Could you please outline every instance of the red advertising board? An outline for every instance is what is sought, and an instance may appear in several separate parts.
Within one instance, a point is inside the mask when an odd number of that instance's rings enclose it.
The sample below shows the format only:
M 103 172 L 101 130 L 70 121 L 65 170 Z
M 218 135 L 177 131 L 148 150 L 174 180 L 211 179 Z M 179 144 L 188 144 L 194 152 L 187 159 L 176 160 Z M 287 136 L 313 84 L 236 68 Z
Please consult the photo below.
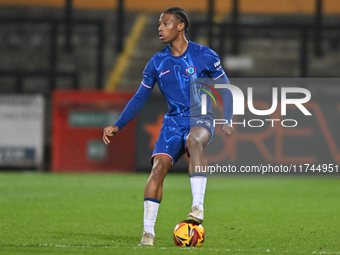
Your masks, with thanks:
M 106 172 L 110 171 L 127 172 L 135 171 L 135 135 L 136 125 L 134 120 L 130 121 L 115 137 L 111 138 L 111 144 L 107 146 L 102 140 L 103 128 L 109 125 L 113 125 L 130 99 L 134 95 L 131 93 L 107 93 L 100 91 L 55 91 L 53 94 L 53 120 L 52 143 L 52 163 L 51 167 L 53 172 L 62 172 L 87 171 Z

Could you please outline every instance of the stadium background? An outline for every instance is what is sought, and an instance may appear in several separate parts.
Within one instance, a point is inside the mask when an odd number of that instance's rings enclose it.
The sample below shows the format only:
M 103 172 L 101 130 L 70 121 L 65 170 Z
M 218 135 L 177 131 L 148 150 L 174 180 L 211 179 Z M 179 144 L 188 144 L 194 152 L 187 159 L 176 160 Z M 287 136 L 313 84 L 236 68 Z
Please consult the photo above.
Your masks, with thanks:
M 210 176 L 205 197 L 205 219 L 206 241 L 201 249 L 178 249 L 171 240 L 174 226 L 184 218 L 190 208 L 191 198 L 187 169 L 187 159 L 183 157 L 165 179 L 164 194 L 157 221 L 155 247 L 136 248 L 142 231 L 143 191 L 151 169 L 149 159 L 167 107 L 158 89 L 154 89 L 147 103 L 136 118 L 113 139 L 111 146 L 105 146 L 101 139 L 103 127 L 113 123 L 139 86 L 145 64 L 153 54 L 164 47 L 157 37 L 159 13 L 167 7 L 178 5 L 188 9 L 191 20 L 188 38 L 211 47 L 219 54 L 230 80 L 244 90 L 250 86 L 254 89 L 255 108 L 268 109 L 271 104 L 272 87 L 298 86 L 311 90 L 312 99 L 306 106 L 313 116 L 303 116 L 296 107 L 288 108 L 289 117 L 300 121 L 295 129 L 285 129 L 277 125 L 272 129 L 267 122 L 263 128 L 243 128 L 239 126 L 231 138 L 223 138 L 218 128 L 214 142 L 207 151 L 210 164 L 253 165 L 279 165 L 324 164 L 335 166 L 340 164 L 339 110 L 340 20 L 340 4 L 338 0 L 189 0 L 185 1 L 127 0 L 0 0 L 0 254 L 181 254 L 185 253 L 208 254 L 250 254 L 254 253 L 305 254 L 339 254 L 339 173 L 315 171 L 278 175 L 224 174 Z M 269 118 L 281 119 L 279 107 Z M 246 112 L 245 119 L 258 118 Z M 242 116 L 235 116 L 235 121 L 242 121 Z
M 2 95 L 26 95 L 39 94 L 43 100 L 37 114 L 41 115 L 31 136 L 32 145 L 19 142 L 26 138 L 19 137 L 14 141 L 8 138 L 16 135 L 20 125 L 6 118 L 6 114 L 2 114 L 3 141 L 0 150 L 0 165 L 4 168 L 28 168 L 58 171 L 150 171 L 149 159 L 160 128 L 161 120 L 166 108 L 157 88 L 134 122 L 130 123 L 114 140 L 112 145 L 108 147 L 101 143 L 101 128 L 114 122 L 129 99 L 139 86 L 145 64 L 152 55 L 164 47 L 157 37 L 158 14 L 167 6 L 161 1 L 71 1 L 53 0 L 47 1 L 1 0 L 1 47 L 0 74 Z M 317 1 L 309 0 L 289 1 L 253 0 L 235 1 L 173 1 L 170 5 L 180 5 L 189 10 L 191 18 L 191 27 L 188 35 L 189 39 L 208 45 L 219 54 L 231 82 L 236 78 L 337 78 L 340 59 L 339 50 L 339 2 L 331 0 Z M 283 131 L 277 127 L 267 135 L 267 126 L 260 129 L 239 129 L 232 138 L 225 140 L 217 130 L 217 141 L 224 139 L 226 146 L 221 145 L 216 153 L 227 159 L 227 163 L 236 165 L 263 164 L 339 163 L 339 137 L 335 129 L 339 123 L 333 116 L 338 113 L 338 89 L 324 84 L 326 80 L 319 80 L 318 85 L 304 86 L 312 90 L 313 120 L 293 130 Z M 258 87 L 256 100 L 271 104 L 270 94 Z M 180 171 L 186 168 L 187 159 L 183 158 L 174 169 Z M 25 123 L 25 119 L 18 117 L 18 123 Z M 214 164 L 219 162 L 210 157 L 210 162 Z M 3 103 L 4 112 L 8 109 Z M 6 120 L 12 123 L 6 126 Z

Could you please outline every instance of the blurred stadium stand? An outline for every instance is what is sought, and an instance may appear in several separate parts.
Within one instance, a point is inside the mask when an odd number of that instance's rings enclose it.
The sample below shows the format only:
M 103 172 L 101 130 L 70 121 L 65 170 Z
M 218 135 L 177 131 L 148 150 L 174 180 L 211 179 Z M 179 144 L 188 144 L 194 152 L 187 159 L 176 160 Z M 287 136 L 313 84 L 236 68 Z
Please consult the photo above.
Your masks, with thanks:
M 206 1 L 206 7 L 205 12 L 190 12 L 191 24 L 188 38 L 194 41 L 208 45 L 219 54 L 229 77 L 339 77 L 338 66 L 340 62 L 340 55 L 338 46 L 340 35 L 340 17 L 336 8 L 330 9 L 331 2 L 337 7 L 336 1 L 294 1 L 287 1 L 286 9 L 277 10 L 273 7 L 272 13 L 269 6 L 263 6 L 263 14 L 260 6 L 253 6 L 253 14 L 250 9 L 245 13 L 241 12 L 239 4 L 243 2 L 243 10 L 245 5 L 245 1 L 231 0 L 226 8 L 230 11 L 224 14 L 217 8 L 220 1 Z M 148 24 L 142 34 L 141 38 L 136 46 L 128 67 L 119 84 L 118 88 L 123 89 L 128 88 L 134 89 L 138 88 L 143 69 L 149 58 L 156 52 L 162 49 L 164 45 L 160 44 L 155 32 L 157 28 L 159 13 L 150 13 L 148 20 Z M 297 2 L 309 4 L 304 8 Z M 238 7 L 233 9 L 233 3 Z
M 37 87 L 40 92 L 49 92 L 46 82 L 48 80 L 52 88 L 71 88 L 90 89 L 103 88 L 117 57 L 116 46 L 125 40 L 129 34 L 138 14 L 135 9 L 154 11 L 148 13 L 147 24 L 137 43 L 125 72 L 119 85 L 119 89 L 134 88 L 138 87 L 142 71 L 149 58 L 156 52 L 164 47 L 157 38 L 159 11 L 165 8 L 163 4 L 138 3 L 133 9 L 131 0 L 101 1 L 101 5 L 84 1 L 59 0 L 51 1 L 32 1 L 16 0 L 10 1 L 0 0 L 0 34 L 1 42 L 0 49 L 1 57 L 0 66 L 1 92 L 12 91 L 21 91 L 33 92 Z M 230 77 L 337 77 L 340 58 L 338 47 L 340 35 L 340 9 L 334 0 L 311 0 L 289 1 L 284 5 L 277 7 L 277 5 L 268 6 L 269 0 L 263 0 L 262 13 L 260 3 L 254 5 L 253 1 L 230 0 L 226 2 L 207 0 L 190 8 L 190 3 L 182 3 L 190 10 L 191 24 L 189 39 L 208 44 L 225 59 L 227 72 Z M 124 29 L 119 32 L 117 26 L 119 12 L 116 11 L 119 2 L 123 3 Z M 321 32 L 317 30 L 317 3 L 322 3 L 320 10 L 324 14 L 320 18 L 323 28 Z M 315 50 L 316 37 L 320 37 L 319 49 Z M 73 9 L 66 9 L 67 3 L 73 3 Z M 122 31 L 123 35 L 117 41 L 117 33 Z
M 0 12 L 1 54 L 0 68 L 2 75 L 2 91 L 13 91 L 32 92 L 36 91 L 50 93 L 52 88 L 70 88 L 91 89 L 102 88 L 105 81 L 105 76 L 111 68 L 117 55 L 115 51 L 115 16 L 113 11 L 102 11 L 74 10 L 73 17 L 71 42 L 72 50 L 65 47 L 67 41 L 66 34 L 65 11 L 61 8 L 56 8 L 20 6 L 21 7 L 1 7 Z M 10 72 L 23 73 L 32 73 L 31 77 L 24 78 L 14 75 L 5 75 Z M 32 77 L 35 72 L 55 72 L 51 80 L 48 74 Z M 133 15 L 129 15 L 127 27 L 134 21 Z
M 119 56 L 119 44 L 123 45 L 140 13 L 147 13 L 147 22 L 137 42 L 116 90 L 135 90 L 139 87 L 144 67 L 152 55 L 164 47 L 157 37 L 159 13 L 167 7 L 162 1 L 112 0 L 92 1 L 50 0 L 46 1 L 32 0 L 0 0 L 0 93 L 43 93 L 46 97 L 46 143 L 49 150 L 51 123 L 50 104 L 51 94 L 54 89 L 104 89 L 108 78 Z M 170 5 L 178 5 L 188 9 L 191 21 L 188 38 L 197 42 L 210 45 L 220 56 L 225 64 L 228 77 L 339 77 L 340 53 L 339 45 L 340 33 L 340 5 L 338 0 L 310 0 L 288 1 L 260 0 L 191 1 L 173 1 Z M 116 27 L 119 22 L 118 17 L 124 18 L 123 30 Z M 123 4 L 123 13 L 117 11 L 119 4 Z

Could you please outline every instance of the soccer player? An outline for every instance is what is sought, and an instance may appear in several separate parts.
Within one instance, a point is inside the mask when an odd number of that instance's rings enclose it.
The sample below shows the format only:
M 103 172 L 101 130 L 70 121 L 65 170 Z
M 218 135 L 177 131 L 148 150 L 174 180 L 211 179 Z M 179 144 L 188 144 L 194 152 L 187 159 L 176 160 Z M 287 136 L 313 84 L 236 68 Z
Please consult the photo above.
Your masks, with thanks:
M 195 78 L 211 78 L 217 82 L 223 79 L 223 84 L 228 79 L 220 63 L 218 55 L 206 46 L 200 45 L 186 39 L 185 35 L 189 26 L 189 19 L 185 10 L 179 7 L 173 7 L 166 10 L 160 15 L 159 24 L 159 39 L 169 45 L 160 52 L 155 54 L 146 65 L 143 74 L 143 79 L 138 90 L 124 109 L 120 117 L 113 126 L 105 127 L 103 131 L 103 140 L 106 144 L 110 144 L 110 138 L 118 133 L 141 109 L 149 96 L 156 81 L 170 109 L 164 118 L 161 131 L 158 140 L 155 145 L 151 159 L 152 169 L 144 191 L 144 224 L 143 233 L 140 245 L 153 245 L 155 236 L 154 227 L 156 220 L 159 206 L 162 200 L 163 182 L 169 168 L 176 163 L 185 152 L 190 157 L 189 166 L 189 175 L 193 199 L 192 203 L 191 212 L 187 215 L 187 219 L 199 224 L 204 220 L 203 207 L 207 178 L 207 173 L 195 172 L 195 166 L 207 166 L 207 161 L 203 149 L 211 142 L 214 135 L 213 119 L 214 115 L 211 109 L 211 101 L 207 100 L 206 114 L 201 115 L 201 97 L 195 97 L 190 89 L 195 84 L 190 82 Z M 233 100 L 231 92 L 227 89 L 220 89 L 223 96 L 224 119 L 230 123 L 233 115 Z M 225 124 L 221 128 L 225 135 L 231 136 L 234 131 L 231 125 Z

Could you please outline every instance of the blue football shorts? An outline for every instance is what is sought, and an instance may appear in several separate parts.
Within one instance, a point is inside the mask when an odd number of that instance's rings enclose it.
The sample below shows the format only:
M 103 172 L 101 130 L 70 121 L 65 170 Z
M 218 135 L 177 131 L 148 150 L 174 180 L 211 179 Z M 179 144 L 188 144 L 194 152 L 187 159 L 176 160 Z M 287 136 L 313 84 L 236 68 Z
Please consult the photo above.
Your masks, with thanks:
M 190 126 L 188 122 L 186 125 L 175 125 L 170 123 L 177 123 L 173 121 L 163 121 L 162 127 L 151 158 L 151 163 L 153 163 L 154 156 L 161 154 L 166 155 L 170 157 L 173 165 L 177 162 L 182 155 L 186 152 L 188 156 L 190 156 L 186 148 L 186 139 L 191 130 L 198 128 L 203 128 L 207 130 L 209 134 L 209 141 L 205 148 L 212 142 L 214 136 L 215 130 L 213 126 L 213 119 L 206 119 L 190 118 Z

